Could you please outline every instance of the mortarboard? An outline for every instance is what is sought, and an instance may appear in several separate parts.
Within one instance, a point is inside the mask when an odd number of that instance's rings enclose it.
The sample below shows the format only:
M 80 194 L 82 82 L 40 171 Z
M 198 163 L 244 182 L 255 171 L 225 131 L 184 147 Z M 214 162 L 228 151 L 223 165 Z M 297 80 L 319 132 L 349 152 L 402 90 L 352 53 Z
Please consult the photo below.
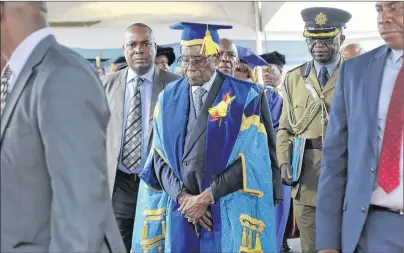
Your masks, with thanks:
M 267 62 L 261 57 L 257 55 L 249 49 L 244 47 L 238 46 L 237 47 L 239 61 L 246 63 L 252 69 L 253 69 L 257 66 L 262 66 L 267 65 Z
M 171 29 L 178 30 L 182 30 L 181 41 L 180 46 L 189 46 L 202 45 L 200 54 L 211 55 L 216 54 L 219 50 L 220 38 L 218 32 L 219 29 L 231 29 L 233 26 L 225 25 L 207 24 L 187 22 L 181 22 L 170 26 Z
M 162 47 L 158 46 L 157 49 L 156 57 L 160 56 L 161 55 L 165 55 L 167 57 L 168 61 L 168 64 L 170 67 L 175 60 L 175 55 L 174 51 L 172 47 Z
M 304 23 L 305 21 L 305 27 L 303 35 L 306 37 L 312 37 L 316 38 L 323 37 L 334 37 L 340 32 L 342 28 L 345 28 L 347 22 L 351 19 L 352 15 L 346 11 L 337 8 L 317 7 L 303 9 L 301 13 Z
M 282 68 L 286 63 L 285 56 L 281 54 L 276 51 L 269 53 L 267 53 L 260 56 L 265 60 L 267 64 L 272 64 L 280 66 Z

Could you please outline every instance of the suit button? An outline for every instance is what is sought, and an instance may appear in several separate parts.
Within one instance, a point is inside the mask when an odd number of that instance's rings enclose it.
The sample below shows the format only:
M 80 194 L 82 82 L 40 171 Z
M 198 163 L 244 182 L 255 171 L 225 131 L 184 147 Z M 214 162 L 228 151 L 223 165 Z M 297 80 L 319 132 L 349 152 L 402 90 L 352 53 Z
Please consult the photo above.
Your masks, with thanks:
M 185 167 L 187 166 L 186 162 L 183 162 L 182 166 L 183 164 L 183 167 Z
M 323 99 L 326 97 L 323 95 L 321 95 L 320 98 Z
M 362 207 L 361 208 L 361 212 L 364 213 L 366 212 L 366 208 Z
M 373 168 L 370 169 L 372 173 L 375 173 L 375 169 Z

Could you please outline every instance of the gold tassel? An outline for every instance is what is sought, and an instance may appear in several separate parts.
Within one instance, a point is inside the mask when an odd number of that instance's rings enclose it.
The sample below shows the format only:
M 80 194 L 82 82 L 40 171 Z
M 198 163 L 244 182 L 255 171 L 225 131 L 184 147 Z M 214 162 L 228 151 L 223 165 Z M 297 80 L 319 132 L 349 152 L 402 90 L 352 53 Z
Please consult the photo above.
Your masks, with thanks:
M 116 68 L 116 65 L 113 63 L 112 62 L 110 69 L 111 74 L 112 73 L 115 72 Z
M 260 238 L 260 234 L 257 230 L 256 235 L 255 250 L 257 252 L 261 252 L 261 247 Z
M 248 233 L 248 249 L 252 249 L 252 230 L 250 229 Z
M 166 232 L 166 226 L 165 221 L 162 221 L 162 235 L 165 236 Z
M 142 239 L 145 239 L 143 240 L 147 239 L 148 229 L 148 224 L 146 220 L 144 223 L 142 234 Z
M 242 246 L 245 247 L 246 247 L 247 243 L 246 242 L 246 229 L 247 228 L 243 227 L 242 232 Z
M 161 241 L 159 242 L 158 253 L 162 253 L 162 245 Z
M 205 36 L 203 40 L 202 48 L 201 49 L 200 54 L 203 54 L 207 56 L 214 55 L 218 53 L 217 47 L 211 36 L 210 32 L 208 29 L 208 25 L 207 28 Z
M 97 69 L 100 68 L 101 64 L 101 59 L 98 55 L 96 58 L 96 67 Z

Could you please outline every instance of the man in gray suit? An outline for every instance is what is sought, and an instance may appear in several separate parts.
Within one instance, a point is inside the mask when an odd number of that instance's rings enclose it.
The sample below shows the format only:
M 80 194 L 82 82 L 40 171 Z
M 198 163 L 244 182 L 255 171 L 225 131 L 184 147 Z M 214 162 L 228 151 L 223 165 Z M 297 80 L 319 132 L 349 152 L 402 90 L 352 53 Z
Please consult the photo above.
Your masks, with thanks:
M 109 194 L 105 159 L 106 149 L 105 135 L 109 113 L 102 86 L 86 61 L 71 50 L 58 44 L 47 26 L 46 17 L 46 4 L 39 2 L 1 2 L 1 52 L 9 61 L 1 76 L 1 130 L 0 134 L 1 156 L 1 252 L 125 252 L 113 214 Z
M 316 216 L 317 232 L 317 250 L 322 253 L 352 252 L 363 253 L 404 253 L 403 179 L 404 83 L 403 51 L 404 47 L 404 1 L 376 3 L 379 31 L 386 44 L 369 52 L 348 60 L 342 65 L 336 89 L 324 146 L 318 193 Z
M 150 147 L 149 142 L 152 129 L 152 115 L 158 95 L 163 89 L 165 85 L 181 77 L 177 75 L 160 69 L 154 66 L 157 48 L 152 30 L 146 25 L 141 23 L 136 23 L 127 28 L 125 35 L 125 43 L 123 47 L 125 57 L 128 67 L 100 78 L 105 88 L 111 112 L 111 118 L 107 132 L 107 161 L 109 173 L 110 186 L 113 193 L 112 200 L 115 214 L 127 251 L 130 252 L 134 220 L 139 184 L 138 174 L 142 169 Z

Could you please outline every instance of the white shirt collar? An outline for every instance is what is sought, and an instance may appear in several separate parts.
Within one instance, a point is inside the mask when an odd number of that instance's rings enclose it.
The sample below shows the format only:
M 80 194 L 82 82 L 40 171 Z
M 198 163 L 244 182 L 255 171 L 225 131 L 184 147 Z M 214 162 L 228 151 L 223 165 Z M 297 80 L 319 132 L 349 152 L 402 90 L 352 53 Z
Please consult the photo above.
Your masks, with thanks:
M 145 80 L 146 80 L 151 83 L 153 83 L 153 80 L 155 68 L 154 65 L 149 69 L 149 71 L 140 77 Z M 128 69 L 128 70 L 126 82 L 128 83 L 134 79 L 134 78 L 138 76 L 129 66 Z
M 208 82 L 207 82 L 203 85 L 202 86 L 207 92 L 209 92 L 214 82 L 217 75 L 217 72 L 215 71 L 211 78 L 210 78 Z M 200 87 L 200 86 L 192 86 L 192 91 L 193 93 L 197 90 L 196 89 Z
M 396 50 L 392 49 L 391 51 L 391 55 L 393 62 L 393 63 L 397 63 L 403 55 L 404 50 Z
M 43 28 L 31 34 L 22 41 L 17 47 L 12 54 L 8 62 L 10 68 L 13 76 L 14 82 L 20 74 L 28 59 L 38 44 L 49 35 L 53 35 L 50 28 Z

